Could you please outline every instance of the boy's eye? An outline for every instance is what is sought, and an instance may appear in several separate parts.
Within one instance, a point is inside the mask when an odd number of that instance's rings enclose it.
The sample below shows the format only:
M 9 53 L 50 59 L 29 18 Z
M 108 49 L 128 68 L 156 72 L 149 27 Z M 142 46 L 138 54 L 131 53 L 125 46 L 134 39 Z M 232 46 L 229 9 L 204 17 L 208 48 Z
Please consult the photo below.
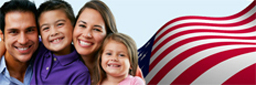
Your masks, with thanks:
M 86 28 L 86 26 L 84 25 L 79 25 L 79 27 Z
M 65 23 L 60 23 L 56 25 L 59 27 L 65 25 L 63 24 Z
M 49 30 L 49 27 L 45 27 L 41 29 L 44 31 Z

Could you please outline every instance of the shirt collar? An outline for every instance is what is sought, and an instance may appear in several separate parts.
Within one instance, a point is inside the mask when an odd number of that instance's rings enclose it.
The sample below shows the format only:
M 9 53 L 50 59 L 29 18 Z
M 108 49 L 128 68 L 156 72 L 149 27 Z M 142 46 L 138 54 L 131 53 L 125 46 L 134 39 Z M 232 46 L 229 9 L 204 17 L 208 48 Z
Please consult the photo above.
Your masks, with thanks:
M 57 58 L 57 60 L 62 64 L 60 65 L 64 65 L 64 66 L 71 63 L 79 58 L 79 56 L 76 50 L 75 49 L 72 53 L 65 55 L 57 56 L 53 54 L 53 57 Z
M 6 65 L 4 56 L 2 56 L 0 63 L 0 73 L 4 72 L 6 68 Z

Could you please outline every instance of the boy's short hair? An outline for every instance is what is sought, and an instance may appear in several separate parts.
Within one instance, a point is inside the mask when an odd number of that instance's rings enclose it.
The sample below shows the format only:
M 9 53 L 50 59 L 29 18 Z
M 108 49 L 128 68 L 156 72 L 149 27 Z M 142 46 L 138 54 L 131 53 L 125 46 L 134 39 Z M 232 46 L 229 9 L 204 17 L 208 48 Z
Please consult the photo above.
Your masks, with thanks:
M 61 10 L 65 13 L 67 17 L 70 21 L 73 26 L 74 26 L 75 20 L 75 18 L 73 10 L 70 4 L 62 0 L 51 0 L 47 1 L 43 3 L 39 6 L 38 12 L 39 16 L 38 17 L 40 17 L 40 15 L 44 12 L 54 10 Z
M 38 19 L 37 18 L 37 11 L 36 7 L 34 3 L 28 0 L 13 0 L 6 2 L 2 5 L 1 10 L 1 16 L 0 14 L 1 18 L 0 19 L 1 19 L 0 23 L 0 27 L 4 35 L 5 23 L 5 15 L 10 12 L 16 11 L 23 12 L 31 12 L 33 13 L 36 20 L 37 29 L 39 29 L 38 26 L 38 22 L 37 24 Z

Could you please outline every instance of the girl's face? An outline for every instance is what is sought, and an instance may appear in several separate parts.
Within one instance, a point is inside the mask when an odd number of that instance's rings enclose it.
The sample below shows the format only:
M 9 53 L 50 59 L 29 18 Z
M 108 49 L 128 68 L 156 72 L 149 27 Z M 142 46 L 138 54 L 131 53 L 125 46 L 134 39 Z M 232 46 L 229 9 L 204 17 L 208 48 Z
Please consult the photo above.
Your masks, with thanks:
M 128 73 L 129 75 L 130 64 L 131 66 L 129 59 L 128 51 L 126 46 L 122 43 L 114 41 L 115 40 L 110 40 L 106 45 L 101 56 L 102 57 L 101 60 L 101 65 L 104 70 L 107 74 L 108 75 L 116 77 L 127 77 Z
M 42 39 L 42 41 L 45 47 L 49 50 L 54 52 L 58 52 L 59 54 L 57 55 L 60 55 L 69 53 L 71 52 L 66 52 L 66 51 L 71 48 L 68 48 L 70 45 L 72 41 L 72 37 L 73 27 L 70 20 L 67 17 L 65 13 L 61 10 L 54 10 L 50 11 L 47 11 L 42 13 L 39 19 L 40 30 Z
M 99 12 L 93 9 L 89 8 L 85 8 L 83 12 L 81 13 L 79 18 L 77 20 L 74 31 L 73 39 L 74 45 L 78 53 L 83 56 L 91 56 L 95 55 L 95 54 L 101 45 L 103 40 L 105 37 L 107 32 L 106 31 L 105 25 L 102 17 Z

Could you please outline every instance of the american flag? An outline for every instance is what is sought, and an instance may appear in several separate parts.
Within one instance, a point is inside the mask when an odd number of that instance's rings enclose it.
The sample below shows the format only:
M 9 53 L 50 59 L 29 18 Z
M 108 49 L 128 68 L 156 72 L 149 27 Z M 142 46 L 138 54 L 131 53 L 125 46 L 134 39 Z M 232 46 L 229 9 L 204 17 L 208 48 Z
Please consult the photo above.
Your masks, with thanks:
M 150 40 L 142 47 L 138 50 L 139 54 L 139 65 L 143 72 L 147 84 L 214 84 L 244 84 L 256 84 L 256 1 L 253 1 L 249 6 L 240 12 L 230 16 L 222 17 L 189 16 L 179 17 L 172 20 L 168 22 L 158 30 Z

